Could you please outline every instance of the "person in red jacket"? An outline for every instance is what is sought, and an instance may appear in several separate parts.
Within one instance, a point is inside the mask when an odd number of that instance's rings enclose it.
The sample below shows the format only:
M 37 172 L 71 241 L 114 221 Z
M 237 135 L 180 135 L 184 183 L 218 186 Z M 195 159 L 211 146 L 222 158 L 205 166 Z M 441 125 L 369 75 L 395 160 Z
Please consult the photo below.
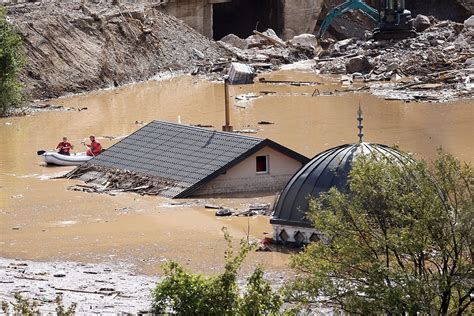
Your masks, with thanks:
M 90 136 L 91 145 L 83 143 L 90 149 L 88 149 L 86 154 L 89 156 L 96 156 L 102 152 L 102 147 L 100 143 L 95 140 L 95 136 Z
M 63 137 L 62 142 L 61 142 L 57 145 L 56 149 L 59 149 L 58 153 L 64 155 L 70 155 L 70 150 L 74 147 L 68 141 L 67 137 Z

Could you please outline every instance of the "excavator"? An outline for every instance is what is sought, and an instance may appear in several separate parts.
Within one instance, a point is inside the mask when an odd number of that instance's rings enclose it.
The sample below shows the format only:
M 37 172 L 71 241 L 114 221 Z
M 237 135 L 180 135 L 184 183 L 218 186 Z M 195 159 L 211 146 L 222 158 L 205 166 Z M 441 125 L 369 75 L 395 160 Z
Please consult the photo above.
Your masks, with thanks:
M 395 39 L 396 40 L 408 38 L 413 38 L 417 36 L 417 34 L 413 26 L 413 19 L 410 11 L 405 8 L 405 0 L 379 0 L 379 8 L 375 9 L 367 4 L 362 0 L 348 0 L 341 4 L 331 9 L 323 21 L 320 29 L 317 35 L 318 40 L 322 38 L 334 19 L 335 18 L 353 10 L 360 10 L 368 16 L 369 18 L 378 23 L 378 27 L 373 32 L 373 37 L 375 41 Z

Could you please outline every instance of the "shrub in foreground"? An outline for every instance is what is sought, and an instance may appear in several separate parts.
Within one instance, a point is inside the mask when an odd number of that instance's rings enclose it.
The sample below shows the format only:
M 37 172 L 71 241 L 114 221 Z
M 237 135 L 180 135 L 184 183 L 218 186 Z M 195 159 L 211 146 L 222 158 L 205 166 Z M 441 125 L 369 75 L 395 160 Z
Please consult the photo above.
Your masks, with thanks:
M 176 262 L 171 262 L 165 265 L 165 276 L 153 292 L 153 312 L 157 314 L 191 315 L 274 315 L 278 313 L 282 304 L 281 296 L 272 290 L 270 283 L 263 278 L 263 271 L 260 267 L 256 268 L 252 275 L 248 278 L 246 288 L 242 296 L 237 283 L 237 275 L 242 263 L 252 248 L 247 242 L 241 241 L 239 253 L 235 255 L 232 248 L 231 239 L 226 230 L 223 229 L 228 246 L 225 255 L 225 268 L 223 273 L 215 276 L 205 276 L 198 274 L 193 274 L 186 271 Z

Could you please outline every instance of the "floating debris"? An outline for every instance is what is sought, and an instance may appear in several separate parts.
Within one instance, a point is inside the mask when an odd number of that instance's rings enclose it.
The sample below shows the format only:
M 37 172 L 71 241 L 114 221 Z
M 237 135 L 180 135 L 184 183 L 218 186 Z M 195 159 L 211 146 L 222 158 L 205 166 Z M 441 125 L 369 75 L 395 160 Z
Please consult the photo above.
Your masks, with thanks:
M 308 81 L 298 81 L 278 80 L 268 80 L 262 77 L 262 78 L 259 79 L 259 82 L 264 83 L 276 85 L 282 85 L 301 86 L 313 86 L 322 84 L 320 82 Z
M 222 217 L 227 216 L 231 216 L 233 214 L 231 210 L 228 208 L 222 208 L 218 210 L 217 210 L 215 214 L 216 216 L 220 216 Z
M 220 209 L 223 207 L 221 206 L 220 206 L 212 204 L 205 204 L 204 207 L 208 209 Z
M 210 124 L 191 124 L 191 126 L 205 128 L 213 128 L 214 126 Z
M 254 134 L 258 133 L 259 130 L 257 129 L 242 129 L 238 130 L 234 130 L 235 133 L 250 134 Z
M 247 93 L 245 94 L 237 95 L 235 98 L 236 100 L 241 101 L 247 101 L 257 99 L 263 96 L 253 93 Z

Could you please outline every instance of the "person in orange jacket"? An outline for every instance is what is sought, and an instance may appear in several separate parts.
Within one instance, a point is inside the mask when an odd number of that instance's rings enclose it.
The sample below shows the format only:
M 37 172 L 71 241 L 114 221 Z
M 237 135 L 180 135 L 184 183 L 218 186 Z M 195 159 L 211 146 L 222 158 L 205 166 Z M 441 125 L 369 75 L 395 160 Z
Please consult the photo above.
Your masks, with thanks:
M 89 148 L 86 153 L 89 156 L 95 156 L 99 155 L 102 151 L 102 147 L 100 143 L 95 140 L 95 136 L 90 136 L 90 138 L 91 144 L 85 144 L 85 142 L 82 143 L 84 144 Z

